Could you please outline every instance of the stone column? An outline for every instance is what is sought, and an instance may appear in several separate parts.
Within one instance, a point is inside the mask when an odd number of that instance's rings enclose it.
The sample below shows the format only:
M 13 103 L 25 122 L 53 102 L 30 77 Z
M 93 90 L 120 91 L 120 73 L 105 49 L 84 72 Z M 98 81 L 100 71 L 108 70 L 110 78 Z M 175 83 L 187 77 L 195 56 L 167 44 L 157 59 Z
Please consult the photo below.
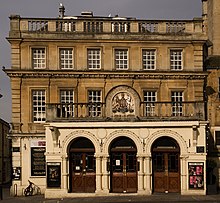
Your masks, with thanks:
M 152 194 L 152 175 L 151 166 L 152 168 L 151 164 L 152 166 L 151 160 L 151 156 L 149 155 L 150 156 L 146 156 L 144 159 L 144 175 L 145 173 L 144 179 L 144 183 L 146 194 Z
M 187 172 L 187 156 L 180 156 L 180 163 L 181 169 L 180 167 L 181 172 L 180 170 L 181 175 L 180 179 L 181 183 L 181 194 L 183 194 L 187 193 L 187 179 L 188 181 Z
M 62 187 L 63 189 L 68 191 L 68 174 L 69 176 L 68 171 L 68 156 L 66 155 L 67 156 L 62 156 L 62 177 L 63 175 L 62 183 L 63 181 Z
M 102 161 L 102 175 L 103 173 L 102 180 L 103 185 L 102 183 L 103 194 L 104 193 L 109 193 L 109 184 L 110 186 L 109 181 L 109 174 L 107 166 L 108 164 L 108 159 L 109 161 L 108 155 L 104 155 L 106 156 L 103 156 Z
M 68 156 L 66 155 L 67 156 L 62 156 L 62 176 L 63 176 L 62 180 L 63 184 L 62 183 L 62 188 L 68 192 L 69 187 L 68 186 L 68 179 L 69 175 L 68 170 L 69 166 L 68 161 Z
M 144 157 L 142 156 L 138 156 L 139 169 L 138 174 L 138 192 L 139 194 L 143 194 L 144 192 Z
M 101 161 L 102 163 L 101 156 L 99 155 L 95 155 L 96 159 L 96 193 L 100 193 L 102 189 L 102 175 L 101 170 L 102 172 L 102 166 Z

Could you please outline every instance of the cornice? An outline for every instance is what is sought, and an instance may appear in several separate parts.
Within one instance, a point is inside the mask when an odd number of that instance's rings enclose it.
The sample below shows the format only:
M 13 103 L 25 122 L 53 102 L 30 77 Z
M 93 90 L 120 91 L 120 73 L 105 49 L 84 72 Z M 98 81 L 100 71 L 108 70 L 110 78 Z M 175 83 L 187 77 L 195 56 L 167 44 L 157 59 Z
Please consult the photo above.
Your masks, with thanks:
M 200 79 L 204 79 L 208 76 L 208 72 L 179 72 L 181 71 L 176 72 L 172 71 L 172 72 L 159 71 L 155 72 L 133 72 L 128 71 L 126 72 L 95 71 L 97 72 L 91 71 L 68 71 L 46 70 L 40 70 L 35 71 L 31 70 L 16 70 L 6 69 L 8 70 L 4 70 L 10 78 L 48 78 L 52 79 L 61 78 L 79 78 L 108 79 L 160 79 L 164 80 L 169 79 Z

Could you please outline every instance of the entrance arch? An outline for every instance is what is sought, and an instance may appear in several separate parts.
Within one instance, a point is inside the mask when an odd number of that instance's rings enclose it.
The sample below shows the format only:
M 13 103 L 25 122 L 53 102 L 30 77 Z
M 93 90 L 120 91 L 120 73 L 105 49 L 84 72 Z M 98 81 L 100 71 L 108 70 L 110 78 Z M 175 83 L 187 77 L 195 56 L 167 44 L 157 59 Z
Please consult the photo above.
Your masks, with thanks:
M 170 137 L 165 136 L 158 138 L 152 145 L 151 151 L 152 153 L 152 158 L 153 180 L 153 192 L 178 193 L 180 192 L 180 148 L 178 144 L 175 139 L 174 139 Z
M 69 160 L 70 166 L 69 164 L 70 178 L 70 191 L 73 192 L 91 193 L 95 192 L 96 186 L 96 166 L 94 154 L 95 154 L 95 148 L 92 142 L 88 139 L 84 137 L 80 137 L 73 140 L 69 147 Z
M 123 136 L 122 136 L 113 140 L 110 146 L 110 172 L 111 170 L 110 177 L 110 192 L 117 193 L 136 193 L 137 191 L 137 148 L 134 142 L 130 138 Z

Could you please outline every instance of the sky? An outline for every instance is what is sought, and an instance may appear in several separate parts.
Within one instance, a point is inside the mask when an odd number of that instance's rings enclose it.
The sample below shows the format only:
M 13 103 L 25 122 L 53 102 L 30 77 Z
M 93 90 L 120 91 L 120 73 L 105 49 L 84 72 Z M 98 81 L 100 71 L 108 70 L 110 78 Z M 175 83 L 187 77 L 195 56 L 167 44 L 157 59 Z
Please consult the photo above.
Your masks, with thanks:
M 202 5 L 201 0 L 0 0 L 0 94 L 4 96 L 0 100 L 0 118 L 10 123 L 11 121 L 11 100 L 10 81 L 7 75 L 2 70 L 3 65 L 6 69 L 10 69 L 11 64 L 10 61 L 10 45 L 6 38 L 9 32 L 9 23 L 10 25 L 9 16 L 12 14 L 16 14 L 22 17 L 58 17 L 59 4 L 62 3 L 66 9 L 65 15 L 72 16 L 77 16 L 83 11 L 93 11 L 93 14 L 99 16 L 113 16 L 118 15 L 122 17 L 134 17 L 138 19 L 183 19 L 190 20 L 196 17 L 201 17 L 202 13 Z

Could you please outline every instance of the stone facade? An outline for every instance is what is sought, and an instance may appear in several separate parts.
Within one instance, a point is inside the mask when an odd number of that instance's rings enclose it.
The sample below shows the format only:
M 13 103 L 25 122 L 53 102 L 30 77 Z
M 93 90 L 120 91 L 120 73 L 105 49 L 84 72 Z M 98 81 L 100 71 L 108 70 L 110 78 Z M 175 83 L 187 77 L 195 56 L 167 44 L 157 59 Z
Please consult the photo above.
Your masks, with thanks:
M 149 195 L 155 192 L 175 192 L 183 194 L 206 194 L 206 131 L 207 121 L 205 113 L 204 88 L 208 74 L 203 70 L 203 60 L 204 46 L 207 41 L 207 33 L 204 27 L 206 21 L 201 18 L 196 18 L 192 20 L 168 21 L 157 20 L 153 21 L 118 17 L 97 17 L 90 13 L 84 13 L 80 16 L 64 16 L 64 6 L 60 6 L 60 18 L 44 18 L 36 19 L 10 16 L 10 30 L 8 40 L 11 44 L 12 62 L 12 67 L 6 71 L 11 80 L 12 96 L 12 131 L 11 136 L 13 148 L 19 149 L 13 155 L 13 166 L 21 170 L 20 176 L 13 180 L 12 194 L 23 195 L 29 180 L 38 186 L 46 198 L 67 197 L 83 195 L 105 195 L 129 192 L 145 195 Z
M 219 168 L 219 144 L 218 140 L 220 129 L 220 118 L 219 114 L 220 98 L 219 94 L 220 90 L 220 48 L 219 50 L 220 44 L 220 31 L 219 27 L 220 19 L 220 2 L 216 0 L 210 0 L 208 1 L 203 1 L 204 9 L 203 16 L 205 21 L 207 25 L 207 31 L 209 40 L 206 45 L 205 58 L 205 68 L 209 74 L 207 80 L 207 99 L 208 103 L 207 112 L 207 117 L 209 121 L 209 129 L 208 133 L 209 141 L 209 152 L 208 157 L 216 162 L 217 166 L 214 169 L 214 174 L 217 181 L 212 181 L 214 185 L 216 185 L 219 189 L 219 173 L 220 175 Z

